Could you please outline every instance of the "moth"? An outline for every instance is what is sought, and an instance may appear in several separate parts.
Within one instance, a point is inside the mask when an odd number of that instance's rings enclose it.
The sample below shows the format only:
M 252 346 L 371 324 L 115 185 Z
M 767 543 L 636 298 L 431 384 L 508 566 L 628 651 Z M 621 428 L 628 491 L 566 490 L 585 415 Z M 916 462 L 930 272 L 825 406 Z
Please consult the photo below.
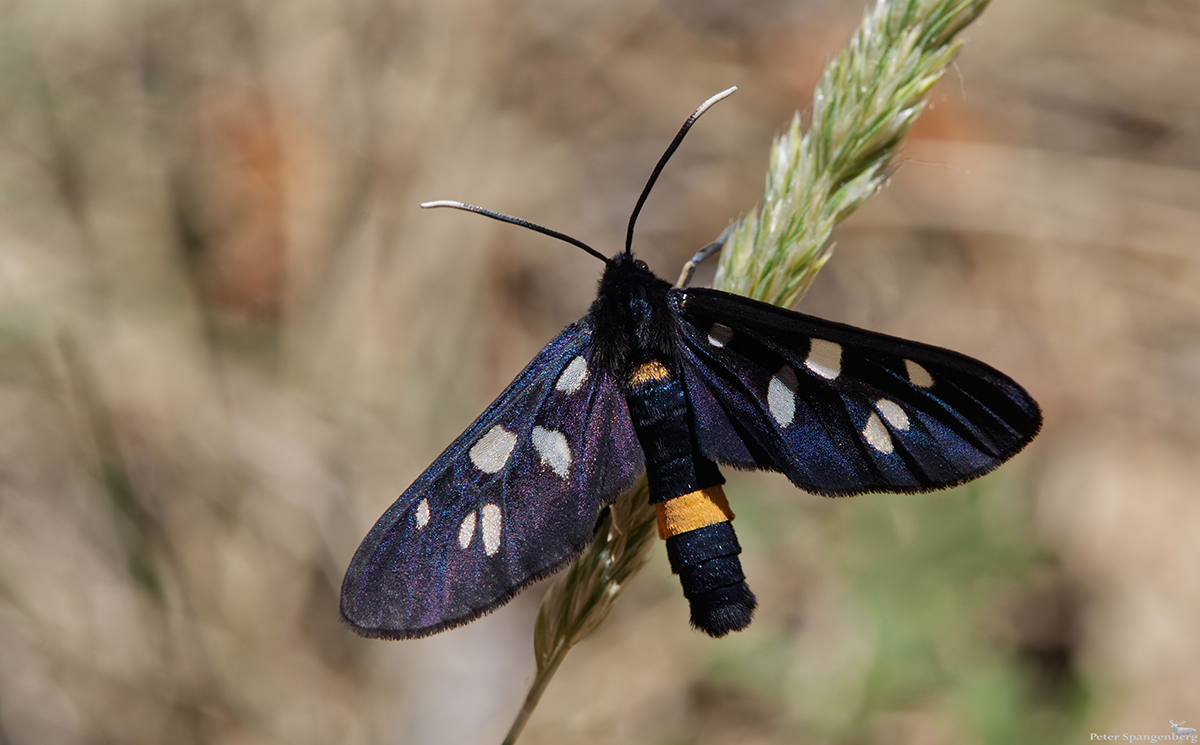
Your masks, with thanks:
M 458 202 L 425 203 L 473 211 L 568 241 L 605 262 L 597 294 L 587 314 L 553 338 L 487 409 L 384 513 L 356 551 L 343 582 L 340 607 L 343 620 L 359 635 L 396 639 L 422 637 L 466 623 L 504 604 L 528 584 L 563 569 L 590 542 L 600 512 L 645 474 L 672 570 L 679 576 L 694 627 L 716 638 L 749 625 L 757 603 L 745 580 L 720 466 L 781 472 L 802 490 L 830 497 L 875 492 L 924 492 L 960 484 L 993 470 L 1021 450 L 1038 432 L 1042 418 L 1036 402 L 1016 382 L 984 363 L 948 350 L 840 324 L 716 290 L 674 285 L 656 276 L 631 250 L 634 223 L 657 177 L 696 119 L 731 89 L 708 100 L 689 118 L 659 161 L 631 214 L 624 250 L 609 258 L 577 240 L 526 221 Z

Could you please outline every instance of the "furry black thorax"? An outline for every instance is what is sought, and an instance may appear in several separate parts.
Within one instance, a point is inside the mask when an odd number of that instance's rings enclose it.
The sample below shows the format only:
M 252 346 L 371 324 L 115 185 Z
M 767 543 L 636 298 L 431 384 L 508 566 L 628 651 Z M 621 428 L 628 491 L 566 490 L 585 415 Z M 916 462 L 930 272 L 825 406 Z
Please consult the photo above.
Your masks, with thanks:
M 589 309 L 594 331 L 593 344 L 596 350 L 595 361 L 623 380 L 633 366 L 656 359 L 671 367 L 675 366 L 675 330 L 668 297 L 671 284 L 653 274 L 646 264 L 622 251 L 610 260 L 600 280 L 597 297 Z

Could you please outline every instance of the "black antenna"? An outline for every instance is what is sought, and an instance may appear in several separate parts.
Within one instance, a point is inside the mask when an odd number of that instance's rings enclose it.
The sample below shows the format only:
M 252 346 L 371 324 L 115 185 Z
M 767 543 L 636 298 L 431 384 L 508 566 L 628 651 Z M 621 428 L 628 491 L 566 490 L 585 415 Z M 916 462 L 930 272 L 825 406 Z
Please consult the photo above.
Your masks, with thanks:
M 422 203 L 421 208 L 430 208 L 447 207 L 472 212 L 486 216 L 496 220 L 513 224 L 541 233 L 568 243 L 584 250 L 607 264 L 610 260 L 599 252 L 581 241 L 569 236 L 523 219 L 496 212 L 485 208 L 457 201 L 447 200 L 440 200 Z
M 631 215 L 628 226 L 625 247 L 625 253 L 630 255 L 634 227 L 638 216 L 652 188 L 666 163 L 676 150 L 691 127 L 706 110 L 716 103 L 732 94 L 738 89 L 734 86 L 711 97 L 695 110 L 685 122 L 671 143 L 658 162 L 643 190 Z

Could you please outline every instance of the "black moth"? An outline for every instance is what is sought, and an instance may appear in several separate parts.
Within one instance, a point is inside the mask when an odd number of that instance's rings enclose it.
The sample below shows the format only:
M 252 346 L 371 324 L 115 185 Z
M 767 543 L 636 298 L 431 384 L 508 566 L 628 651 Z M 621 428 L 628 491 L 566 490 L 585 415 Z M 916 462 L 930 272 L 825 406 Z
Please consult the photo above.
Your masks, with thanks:
M 877 491 L 921 492 L 953 486 L 989 472 L 1021 450 L 1041 428 L 1039 406 L 1016 382 L 982 362 L 948 350 L 850 327 L 715 290 L 672 287 L 630 253 L 634 221 L 659 173 L 696 118 L 731 89 L 707 101 L 690 117 L 657 165 L 631 216 L 625 250 L 609 259 L 574 239 L 527 222 L 461 203 L 428 203 L 474 211 L 563 239 L 606 261 L 597 297 L 586 315 L 554 338 L 470 427 L 387 510 L 364 540 L 348 568 L 341 594 L 341 616 L 359 635 L 413 639 L 466 623 L 500 606 L 529 584 L 565 567 L 590 541 L 600 511 L 645 473 L 672 568 L 679 575 L 695 627 L 715 637 L 747 627 L 757 604 L 744 579 L 719 465 L 782 472 L 801 489 L 830 497 Z

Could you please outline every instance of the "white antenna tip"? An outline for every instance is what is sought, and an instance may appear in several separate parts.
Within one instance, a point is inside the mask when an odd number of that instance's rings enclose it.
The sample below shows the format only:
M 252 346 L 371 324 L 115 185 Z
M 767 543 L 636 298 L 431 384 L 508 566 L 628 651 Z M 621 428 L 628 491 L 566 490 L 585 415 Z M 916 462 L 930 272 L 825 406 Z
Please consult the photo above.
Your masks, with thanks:
M 697 118 L 709 108 L 718 102 L 731 95 L 738 90 L 737 86 L 733 86 L 713 96 L 706 101 L 694 112 L 693 117 Z

